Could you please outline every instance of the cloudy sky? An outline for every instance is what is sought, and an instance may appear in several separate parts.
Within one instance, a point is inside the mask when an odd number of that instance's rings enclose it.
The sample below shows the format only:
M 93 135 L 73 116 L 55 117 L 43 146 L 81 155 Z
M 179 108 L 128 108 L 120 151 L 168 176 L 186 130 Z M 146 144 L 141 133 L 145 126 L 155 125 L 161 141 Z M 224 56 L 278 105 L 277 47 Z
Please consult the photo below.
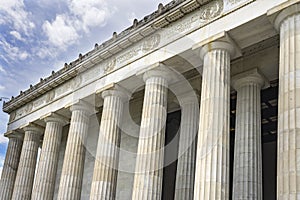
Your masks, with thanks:
M 26 90 L 30 84 L 34 84 L 38 82 L 41 77 L 46 77 L 50 74 L 52 70 L 57 70 L 63 67 L 63 63 L 68 63 L 76 59 L 79 53 L 85 53 L 93 48 L 95 43 L 100 44 L 110 38 L 113 32 L 120 32 L 131 25 L 134 18 L 140 19 L 156 10 L 159 3 L 167 4 L 170 0 L 0 0 L 0 97 L 9 97 L 18 95 L 20 90 Z M 0 112 L 0 174 L 1 174 L 8 140 L 3 137 L 8 119 L 8 115 L 1 111 Z

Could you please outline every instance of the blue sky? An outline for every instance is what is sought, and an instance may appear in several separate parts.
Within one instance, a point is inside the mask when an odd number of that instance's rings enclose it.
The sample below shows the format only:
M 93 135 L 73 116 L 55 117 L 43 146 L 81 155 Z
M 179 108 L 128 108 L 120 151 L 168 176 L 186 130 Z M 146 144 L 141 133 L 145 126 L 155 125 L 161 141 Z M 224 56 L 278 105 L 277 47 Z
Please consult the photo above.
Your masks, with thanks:
M 167 4 L 170 0 L 50 0 L 0 0 L 0 97 L 6 97 L 17 96 L 21 90 L 26 90 L 30 84 L 34 85 L 42 77 L 47 77 L 51 72 L 62 68 L 64 63 L 68 63 L 76 59 L 79 53 L 84 53 L 92 49 L 95 43 L 100 44 L 110 38 L 115 30 L 118 33 L 131 25 L 134 18 L 140 19 L 156 10 L 159 3 Z M 1 175 L 8 140 L 3 135 L 6 131 L 6 126 L 9 116 L 1 111 L 0 112 L 0 173 Z

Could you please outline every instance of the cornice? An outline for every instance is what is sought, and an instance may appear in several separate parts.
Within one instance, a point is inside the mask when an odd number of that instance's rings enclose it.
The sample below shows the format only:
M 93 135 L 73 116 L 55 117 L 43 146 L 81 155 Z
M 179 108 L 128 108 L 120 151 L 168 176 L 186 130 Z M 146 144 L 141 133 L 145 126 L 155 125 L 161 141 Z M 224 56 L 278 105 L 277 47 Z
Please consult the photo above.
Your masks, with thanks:
M 10 113 L 29 102 L 41 96 L 47 92 L 73 78 L 80 72 L 82 72 L 124 50 L 128 47 L 142 40 L 151 34 L 188 14 L 197 9 L 201 6 L 208 3 L 213 0 L 174 0 L 166 5 L 159 4 L 158 9 L 151 14 L 146 16 L 141 20 L 139 21 L 135 19 L 133 25 L 118 34 L 114 32 L 112 38 L 100 45 L 96 44 L 93 50 L 90 51 L 83 55 L 81 53 L 77 59 L 68 64 L 66 62 L 63 68 L 56 72 L 53 71 L 51 75 L 44 79 L 41 78 L 39 83 L 34 86 L 30 85 L 30 88 L 23 92 L 21 91 L 17 97 L 13 97 L 8 102 L 4 102 L 3 107 L 3 112 Z

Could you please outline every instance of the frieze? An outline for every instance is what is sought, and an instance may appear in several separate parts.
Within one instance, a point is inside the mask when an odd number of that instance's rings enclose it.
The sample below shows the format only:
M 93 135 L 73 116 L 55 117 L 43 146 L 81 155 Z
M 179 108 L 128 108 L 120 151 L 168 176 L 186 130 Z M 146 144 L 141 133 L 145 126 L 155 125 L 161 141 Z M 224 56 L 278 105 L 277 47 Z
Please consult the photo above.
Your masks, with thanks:
M 156 48 L 160 43 L 160 38 L 161 38 L 159 34 L 155 34 L 151 36 L 144 41 L 142 45 L 142 52 L 145 53 L 146 53 Z
M 54 100 L 55 96 L 55 91 L 52 90 L 48 92 L 46 96 L 45 102 L 48 103 Z
M 94 78 L 97 77 L 102 74 L 101 68 L 102 70 L 102 65 L 99 64 L 95 66 L 88 70 L 82 74 L 84 81 L 85 82 Z
M 16 111 L 16 115 L 15 118 L 19 118 L 23 116 L 32 111 L 33 107 L 33 103 L 31 102 L 27 104 Z
M 113 70 L 116 65 L 116 59 L 114 56 L 113 58 L 109 60 L 106 64 L 104 68 L 105 73 L 108 73 Z
M 243 0 L 227 0 L 227 2 L 233 5 L 234 4 L 236 4 L 242 1 Z
M 200 12 L 199 19 L 202 21 L 206 22 L 212 20 L 216 17 L 220 15 L 222 13 L 223 9 L 223 1 L 221 0 L 217 0 L 219 1 L 214 1 L 206 5 L 202 7 L 204 8 L 200 8 Z
M 180 20 L 176 23 L 168 25 L 168 26 L 161 31 L 165 32 L 162 34 L 166 39 L 170 40 L 171 38 L 174 39 L 180 36 L 193 29 L 195 29 L 203 26 L 207 24 L 214 19 L 222 14 L 224 6 L 223 0 L 216 0 L 204 6 L 199 8 L 199 10 L 192 14 Z
M 129 60 L 134 57 L 138 55 L 138 54 L 141 49 L 141 47 L 138 47 L 134 48 L 132 50 L 128 51 L 124 54 L 123 54 L 117 58 L 117 61 L 120 65 L 120 63 L 124 63 L 125 61 Z
M 15 120 L 38 108 L 75 90 L 80 86 L 82 86 L 96 79 L 98 79 L 102 76 L 108 74 L 132 61 L 160 47 L 177 39 L 193 30 L 199 29 L 200 27 L 204 26 L 219 17 L 228 12 L 231 12 L 241 6 L 255 0 L 215 0 L 201 7 L 193 13 L 191 13 L 162 29 L 158 30 L 153 34 L 130 47 L 126 50 L 104 61 L 103 61 L 86 71 L 53 90 L 47 93 L 39 99 L 30 103 L 29 103 L 17 110 L 12 119 Z
M 43 95 L 43 96 L 34 101 L 33 102 L 33 106 L 35 109 L 39 107 L 44 104 L 45 104 L 45 95 Z

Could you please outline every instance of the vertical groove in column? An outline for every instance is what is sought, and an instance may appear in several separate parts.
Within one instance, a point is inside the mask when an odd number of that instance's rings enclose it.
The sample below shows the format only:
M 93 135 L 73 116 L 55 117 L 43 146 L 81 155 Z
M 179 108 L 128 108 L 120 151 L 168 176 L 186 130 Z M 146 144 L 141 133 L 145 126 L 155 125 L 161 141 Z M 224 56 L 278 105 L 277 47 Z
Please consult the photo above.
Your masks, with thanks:
M 25 135 L 21 153 L 20 160 L 17 172 L 12 199 L 15 200 L 30 200 L 31 198 L 32 189 L 34 178 L 38 151 L 40 140 L 40 130 L 34 127 L 26 127 L 25 129 L 24 127 L 25 133 Z
M 53 117 L 48 117 L 50 118 L 46 118 L 46 127 L 44 136 L 43 141 L 41 153 L 39 161 L 38 168 L 32 194 L 32 200 L 37 200 L 41 199 L 46 200 L 51 200 L 53 199 L 55 183 L 57 169 L 59 153 L 62 134 L 63 120 L 57 119 Z
M 207 199 L 225 200 L 229 198 L 229 113 L 230 75 L 230 53 L 223 49 L 214 49 L 205 54 L 204 61 L 204 65 L 202 83 L 200 113 L 200 118 L 197 149 L 196 169 L 195 182 L 194 199 L 209 200 Z
M 22 138 L 18 138 L 17 136 L 10 136 L 6 154 L 2 172 L 0 183 L 0 199 L 3 200 L 10 200 L 12 196 L 15 180 L 18 167 L 23 142 Z
M 90 198 L 92 200 L 102 199 L 111 200 L 115 199 L 117 175 L 118 161 L 119 157 L 120 135 L 120 126 L 122 118 L 123 108 L 123 102 L 125 97 L 126 96 L 119 91 L 113 90 L 107 90 L 109 91 L 104 91 L 102 95 L 104 99 L 103 109 L 102 113 L 97 150 L 91 191 Z
M 163 157 L 164 153 L 163 150 L 165 138 L 165 124 L 166 120 L 167 98 L 167 88 L 168 84 L 166 79 L 158 76 L 148 77 L 146 82 L 143 109 L 138 148 L 137 153 L 136 170 L 135 168 L 136 173 L 134 179 L 134 183 L 132 199 L 137 200 L 160 200 L 161 196 L 163 172 Z
M 279 101 L 278 108 L 278 155 L 277 172 L 278 180 L 277 187 L 278 185 L 277 198 L 280 199 L 297 199 L 300 195 L 300 16 L 299 12 L 284 19 L 280 27 L 280 53 L 279 76 L 279 93 L 278 97 Z
M 88 129 L 90 113 L 91 108 L 85 108 L 90 105 L 77 105 L 72 106 L 71 109 L 72 113 L 70 126 L 67 141 L 61 177 L 58 194 L 58 200 L 79 200 L 81 197 L 82 182 L 84 166 L 85 158 L 85 145 Z
M 262 200 L 262 172 L 261 137 L 261 108 L 260 91 L 263 84 L 263 78 L 246 76 L 236 80 L 236 84 L 233 85 L 237 90 L 237 101 L 236 118 L 235 141 L 234 161 L 233 184 L 233 199 L 245 199 Z
M 193 199 L 194 184 L 195 172 L 196 146 L 196 137 L 198 129 L 199 117 L 199 104 L 196 100 L 192 101 L 184 102 L 181 109 L 181 121 L 179 143 L 179 156 L 177 164 L 176 180 L 175 191 L 175 200 L 186 200 Z

